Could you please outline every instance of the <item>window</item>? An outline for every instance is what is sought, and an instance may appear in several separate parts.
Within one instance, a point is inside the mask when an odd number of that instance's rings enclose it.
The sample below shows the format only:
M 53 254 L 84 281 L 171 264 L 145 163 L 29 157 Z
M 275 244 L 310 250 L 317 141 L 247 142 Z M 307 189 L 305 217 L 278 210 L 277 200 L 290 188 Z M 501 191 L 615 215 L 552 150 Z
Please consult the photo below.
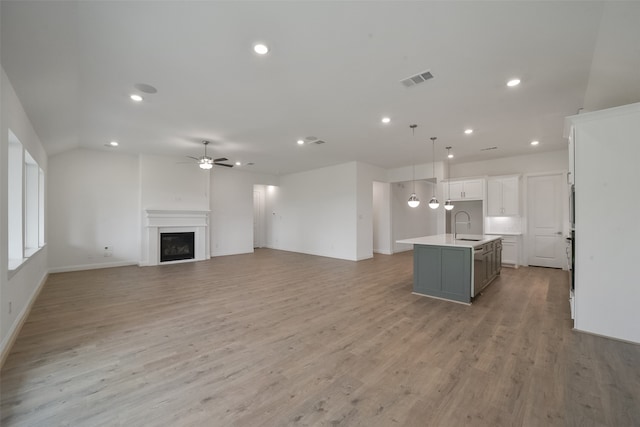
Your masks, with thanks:
M 44 173 L 42 169 L 38 167 L 38 174 L 39 184 L 38 193 L 39 197 L 38 204 L 38 246 L 42 248 L 45 244 L 45 218 L 44 214 L 45 210 L 44 208 L 45 204 L 45 188 L 44 186 L 45 182 Z
M 36 251 L 39 247 L 39 193 L 38 189 L 39 185 L 39 168 L 37 164 L 30 154 L 25 151 L 25 160 L 24 164 L 25 168 L 24 203 L 24 243 L 25 257 L 29 256 Z
M 8 268 L 13 271 L 45 244 L 44 221 L 44 173 L 35 160 L 24 148 L 16 136 L 9 130 L 8 171 Z
M 22 263 L 23 259 L 23 234 L 22 211 L 23 183 L 22 176 L 23 154 L 23 149 L 22 145 L 11 131 L 9 131 L 8 164 L 8 210 L 7 214 L 8 224 L 8 247 L 9 269 L 14 269 Z

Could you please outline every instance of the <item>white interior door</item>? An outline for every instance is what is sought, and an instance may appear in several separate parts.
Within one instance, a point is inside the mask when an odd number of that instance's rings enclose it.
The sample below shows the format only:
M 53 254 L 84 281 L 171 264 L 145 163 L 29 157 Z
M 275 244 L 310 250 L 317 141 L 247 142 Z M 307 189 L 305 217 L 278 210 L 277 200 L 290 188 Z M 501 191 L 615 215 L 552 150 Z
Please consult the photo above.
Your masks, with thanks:
M 263 193 L 258 190 L 254 190 L 253 203 L 253 207 L 254 211 L 253 216 L 253 248 L 259 248 L 263 247 L 262 238 L 263 234 L 264 212 L 264 204 Z
M 563 178 L 562 173 L 553 175 L 533 176 L 528 178 L 527 192 L 528 196 L 528 264 L 532 266 L 538 266 L 558 268 L 562 268 L 565 255 L 565 242 L 562 234 Z

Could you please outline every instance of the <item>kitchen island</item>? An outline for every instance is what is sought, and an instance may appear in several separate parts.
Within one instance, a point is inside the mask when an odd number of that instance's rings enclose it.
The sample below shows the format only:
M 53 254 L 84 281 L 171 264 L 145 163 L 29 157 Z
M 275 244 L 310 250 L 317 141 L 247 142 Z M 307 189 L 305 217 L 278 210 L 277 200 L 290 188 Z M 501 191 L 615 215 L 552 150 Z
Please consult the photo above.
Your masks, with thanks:
M 396 243 L 412 244 L 414 248 L 414 276 L 413 293 L 417 294 L 469 304 L 476 296 L 500 274 L 502 245 L 500 235 L 457 235 L 457 239 L 451 234 L 441 234 L 400 240 Z

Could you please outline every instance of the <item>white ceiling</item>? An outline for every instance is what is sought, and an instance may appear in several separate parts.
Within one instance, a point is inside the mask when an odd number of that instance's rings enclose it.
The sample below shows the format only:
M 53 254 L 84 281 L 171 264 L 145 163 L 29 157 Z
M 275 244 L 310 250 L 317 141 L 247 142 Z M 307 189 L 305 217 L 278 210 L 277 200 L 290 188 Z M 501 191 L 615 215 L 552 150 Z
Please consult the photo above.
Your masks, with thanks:
M 547 1 L 489 2 L 339 2 L 319 1 L 287 2 L 139 1 L 44 2 L 1 1 L 1 62 L 50 156 L 77 147 L 133 153 L 152 153 L 176 156 L 176 162 L 202 153 L 201 139 L 211 139 L 214 157 L 226 156 L 233 161 L 254 162 L 253 172 L 289 173 L 356 160 L 387 168 L 431 161 L 430 136 L 438 136 L 436 159 L 444 159 L 445 146 L 453 146 L 456 163 L 565 148 L 562 132 L 563 118 L 582 108 L 596 109 L 640 101 L 640 2 Z M 159 90 L 137 105 L 128 98 L 137 82 L 153 85 Z M 406 89 L 399 80 L 428 69 L 436 77 L 418 86 Z M 252 52 L 252 45 L 259 40 L 269 45 L 272 51 L 262 58 Z M 327 143 L 298 146 L 295 140 L 314 135 Z M 504 83 L 515 75 L 523 80 L 519 88 L 507 88 Z M 121 144 L 117 149 L 106 148 L 104 144 L 115 139 Z M 466 126 L 476 129 L 470 137 L 462 133 Z M 379 121 L 384 115 L 393 119 L 387 126 Z M 409 128 L 411 123 L 419 124 L 413 137 Z M 529 146 L 532 139 L 541 140 L 538 148 Z M 495 145 L 497 150 L 479 151 Z

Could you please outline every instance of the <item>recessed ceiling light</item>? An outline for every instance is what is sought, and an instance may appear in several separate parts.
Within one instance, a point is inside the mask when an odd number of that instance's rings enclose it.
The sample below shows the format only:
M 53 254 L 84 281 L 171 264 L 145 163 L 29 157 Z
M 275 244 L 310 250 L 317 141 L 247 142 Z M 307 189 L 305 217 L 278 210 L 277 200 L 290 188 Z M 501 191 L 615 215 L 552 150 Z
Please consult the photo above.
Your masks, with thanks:
M 382 123 L 386 124 L 390 123 L 391 119 L 388 117 L 383 117 L 381 120 Z
M 521 80 L 517 78 L 513 78 L 507 82 L 507 86 L 510 87 L 514 87 L 520 84 Z
M 130 99 L 134 101 L 139 102 L 143 100 L 142 96 L 141 96 L 137 94 L 131 94 L 130 97 Z
M 255 44 L 253 48 L 256 53 L 262 55 L 263 55 L 269 52 L 269 48 L 266 45 L 262 44 Z
M 304 144 L 304 140 L 300 139 L 298 141 L 297 139 L 297 143 L 298 145 L 302 145 Z
M 117 147 L 119 145 L 117 141 L 112 141 L 108 144 L 113 147 Z
M 237 161 L 235 163 L 236 166 L 241 166 L 241 162 Z
M 469 128 L 470 129 L 467 129 L 463 132 L 468 135 L 473 133 L 473 129 Z
M 537 140 L 532 140 L 530 144 L 534 146 L 539 144 L 539 141 Z

